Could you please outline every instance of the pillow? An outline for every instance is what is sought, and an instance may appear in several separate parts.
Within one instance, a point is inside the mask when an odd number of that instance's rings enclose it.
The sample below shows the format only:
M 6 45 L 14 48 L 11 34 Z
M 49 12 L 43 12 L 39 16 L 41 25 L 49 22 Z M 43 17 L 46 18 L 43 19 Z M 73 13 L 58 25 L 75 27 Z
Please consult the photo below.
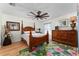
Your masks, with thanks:
M 30 33 L 30 31 L 26 31 L 23 33 L 28 34 Z
M 25 31 L 24 33 L 26 34 L 30 34 L 30 31 Z M 32 34 L 35 34 L 35 31 L 32 31 Z
M 35 31 L 32 31 L 32 34 L 35 34 Z

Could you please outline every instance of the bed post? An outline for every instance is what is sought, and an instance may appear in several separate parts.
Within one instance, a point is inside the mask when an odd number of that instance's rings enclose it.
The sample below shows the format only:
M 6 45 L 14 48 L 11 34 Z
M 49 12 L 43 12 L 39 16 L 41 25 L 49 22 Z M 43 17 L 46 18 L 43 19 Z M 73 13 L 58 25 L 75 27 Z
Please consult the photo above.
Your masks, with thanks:
M 35 29 L 35 22 L 34 24 L 34 31 Z
M 32 45 L 31 47 L 32 43 L 31 45 L 32 39 L 32 31 L 30 29 L 29 41 L 29 52 L 33 51 L 32 50 Z
M 49 34 L 47 30 L 47 39 L 46 37 L 47 41 L 47 45 L 49 42 Z
M 21 34 L 25 33 L 23 31 L 23 21 L 20 23 L 22 23 L 21 26 Z

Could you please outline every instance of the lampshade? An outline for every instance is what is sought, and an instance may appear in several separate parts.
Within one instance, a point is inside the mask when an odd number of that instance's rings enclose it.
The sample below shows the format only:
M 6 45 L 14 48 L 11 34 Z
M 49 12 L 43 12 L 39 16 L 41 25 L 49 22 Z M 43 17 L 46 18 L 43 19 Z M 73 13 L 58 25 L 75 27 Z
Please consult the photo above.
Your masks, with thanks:
M 71 22 L 75 22 L 77 19 L 77 17 L 76 16 L 72 16 L 71 18 L 70 16 L 70 20 Z

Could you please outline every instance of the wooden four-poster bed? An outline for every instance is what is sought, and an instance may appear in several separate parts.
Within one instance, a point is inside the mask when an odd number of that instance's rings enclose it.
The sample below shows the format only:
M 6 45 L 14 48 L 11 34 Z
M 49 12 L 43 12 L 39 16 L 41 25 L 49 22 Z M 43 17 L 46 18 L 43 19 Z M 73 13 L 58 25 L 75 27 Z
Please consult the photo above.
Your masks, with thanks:
M 22 21 L 22 35 L 25 35 L 23 33 L 26 32 L 30 31 L 29 32 L 29 35 L 26 35 L 24 36 L 27 37 L 29 36 L 29 38 L 23 38 L 22 36 L 22 41 L 29 44 L 28 45 L 28 46 L 30 53 L 32 51 L 32 47 L 37 46 L 45 42 L 47 42 L 48 45 L 49 41 L 49 36 L 48 31 L 46 34 L 42 35 L 36 34 L 37 35 L 33 34 L 33 31 L 35 31 L 35 26 L 34 24 L 34 28 L 30 26 L 27 26 L 23 28 L 23 23 Z M 33 36 L 34 35 L 36 36 Z M 28 39 L 28 42 L 27 41 Z

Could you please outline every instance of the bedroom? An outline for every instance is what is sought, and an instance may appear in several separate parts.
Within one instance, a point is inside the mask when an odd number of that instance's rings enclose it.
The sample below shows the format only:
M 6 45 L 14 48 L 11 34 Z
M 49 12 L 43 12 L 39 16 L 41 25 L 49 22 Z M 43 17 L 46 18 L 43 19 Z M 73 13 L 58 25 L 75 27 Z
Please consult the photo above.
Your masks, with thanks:
M 77 41 L 73 41 L 75 40 L 73 39 L 72 42 L 68 39 L 67 37 L 69 36 L 69 38 L 71 38 L 77 38 L 75 37 L 79 35 L 74 35 L 74 34 L 72 35 L 74 36 L 70 35 L 71 33 L 68 36 L 67 35 L 67 34 L 72 31 L 71 30 L 75 31 L 74 33 L 76 32 L 76 30 L 79 31 L 79 30 L 77 30 L 78 28 L 77 27 L 79 26 L 75 26 L 73 29 L 72 26 L 69 24 L 72 24 L 71 20 L 74 19 L 75 19 L 76 23 L 76 25 L 78 25 L 76 19 L 77 21 L 77 8 L 78 8 L 76 3 L 70 3 L 64 4 L 66 3 L 62 4 L 64 3 L 44 3 L 46 4 L 40 3 L 41 4 L 37 3 L 33 4 L 34 3 L 4 3 L 0 4 L 0 34 L 1 32 L 0 37 L 0 54 L 3 55 L 16 55 L 18 51 L 18 54 L 20 50 L 25 51 L 22 49 L 31 48 L 33 47 L 31 46 L 35 44 L 36 48 L 38 47 L 36 46 L 42 45 L 40 44 L 45 42 L 43 41 L 42 43 L 42 40 L 46 39 L 45 40 L 48 44 L 49 46 L 47 47 L 52 48 L 54 47 L 49 47 L 51 44 L 53 42 L 52 46 L 53 45 L 55 45 L 59 47 L 61 45 L 66 47 L 64 48 L 69 48 L 68 52 L 69 50 L 70 52 L 70 47 L 71 49 L 79 49 L 77 48 L 79 47 L 73 48 L 74 47 L 71 48 L 70 46 L 71 44 L 71 46 L 75 46 L 79 45 L 77 44 L 79 38 L 78 39 L 74 39 L 77 40 Z M 34 42 L 30 44 L 30 41 L 29 43 L 26 44 L 24 40 L 22 40 L 22 36 L 25 30 L 26 33 L 27 31 L 28 33 L 28 29 L 30 33 L 28 34 L 33 34 L 32 31 L 30 32 L 31 29 L 32 30 L 38 33 L 34 35 L 39 36 L 40 32 L 41 34 L 44 33 L 45 33 L 46 36 L 43 35 L 42 37 L 38 38 L 37 39 L 41 40 L 39 41 L 32 40 L 36 42 Z M 11 35 L 9 39 L 7 40 L 6 40 L 4 35 L 5 35 L 4 33 L 8 31 L 9 30 L 5 27 L 8 26 L 9 26 L 10 35 Z M 54 42 L 53 41 L 54 38 L 52 37 L 55 36 L 55 31 L 53 30 L 59 31 L 59 35 L 60 37 L 58 38 L 57 38 L 58 36 L 57 34 L 57 37 L 56 37 L 58 40 L 61 39 L 60 41 L 54 40 L 55 41 L 57 42 Z M 33 18 L 37 16 L 34 16 L 40 13 L 41 14 L 48 13 L 44 16 L 46 16 L 46 18 L 41 19 L 39 15 L 37 18 Z M 64 54 L 56 53 L 54 54 L 59 55 L 66 55 Z M 22 53 L 25 54 L 22 52 L 19 54 L 22 55 Z M 60 38 L 63 37 L 65 38 L 62 39 Z M 7 44 L 6 41 L 10 43 Z M 28 48 L 27 44 L 30 46 Z M 49 54 L 50 50 L 48 53 L 50 56 L 50 52 Z M 61 32 L 61 35 L 64 35 L 62 36 L 60 36 L 60 35 Z M 33 37 L 31 38 L 35 38 L 35 39 L 37 38 Z M 2 45 L 6 45 L 7 46 L 4 46 Z M 62 31 L 59 30 L 64 30 Z M 74 42 L 76 43 L 71 43 Z M 18 44 L 23 44 L 21 45 Z M 19 45 L 19 50 L 18 48 Z M 11 52 L 8 51 L 10 50 Z M 31 53 L 27 54 L 28 55 Z M 74 55 L 77 53 L 73 54 Z M 49 35 L 48 33 L 49 31 Z M 28 38 L 27 40 L 29 40 Z M 41 53 L 40 51 L 39 53 Z M 68 53 L 67 55 L 69 55 Z M 14 27 L 11 27 L 12 26 Z M 6 31 L 5 30 L 6 28 Z M 67 40 L 69 41 L 66 41 Z M 37 42 L 39 43 L 36 43 Z M 67 45 L 64 45 L 65 44 Z M 16 50 L 13 50 L 14 49 Z

